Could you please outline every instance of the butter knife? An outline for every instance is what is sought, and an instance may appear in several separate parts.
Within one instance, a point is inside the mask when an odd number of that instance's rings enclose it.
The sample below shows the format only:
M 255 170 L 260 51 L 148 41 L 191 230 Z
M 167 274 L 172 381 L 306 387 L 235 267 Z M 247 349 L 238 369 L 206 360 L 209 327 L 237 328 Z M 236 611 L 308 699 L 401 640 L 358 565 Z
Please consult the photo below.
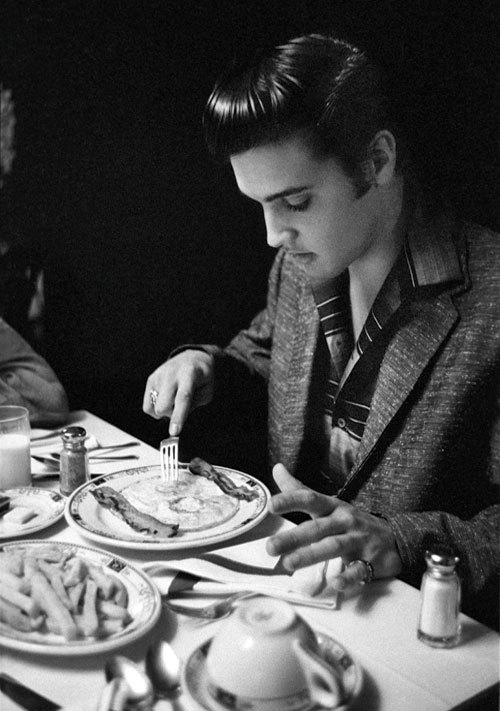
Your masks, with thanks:
M 6 673 L 0 672 L 0 691 L 27 711 L 56 711 L 62 707 L 24 685 Z

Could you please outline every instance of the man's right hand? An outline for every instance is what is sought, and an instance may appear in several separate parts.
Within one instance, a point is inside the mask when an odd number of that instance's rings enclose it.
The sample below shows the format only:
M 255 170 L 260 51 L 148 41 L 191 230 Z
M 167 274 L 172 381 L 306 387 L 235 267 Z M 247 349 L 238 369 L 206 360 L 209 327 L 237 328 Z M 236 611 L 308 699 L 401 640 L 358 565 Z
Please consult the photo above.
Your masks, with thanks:
M 143 411 L 156 419 L 166 417 L 170 418 L 169 434 L 172 436 L 179 435 L 190 412 L 197 407 L 208 404 L 213 399 L 214 383 L 214 356 L 200 350 L 188 349 L 178 354 L 164 363 L 149 376 L 146 385 L 143 402 Z

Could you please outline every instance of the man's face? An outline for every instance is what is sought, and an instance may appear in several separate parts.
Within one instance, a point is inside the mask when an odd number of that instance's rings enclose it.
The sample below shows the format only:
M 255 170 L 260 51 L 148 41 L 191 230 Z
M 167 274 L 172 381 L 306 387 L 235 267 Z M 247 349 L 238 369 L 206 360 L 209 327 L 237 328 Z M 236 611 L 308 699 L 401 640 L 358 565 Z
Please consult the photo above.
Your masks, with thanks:
M 239 189 L 243 194 L 260 203 L 263 207 L 269 245 L 277 248 L 283 246 L 303 265 L 312 284 L 320 283 L 338 275 L 357 260 L 368 258 L 374 245 L 378 212 L 376 190 L 370 189 L 360 198 L 356 198 L 354 185 L 334 158 L 317 158 L 301 138 L 292 138 L 279 143 L 263 145 L 231 157 L 231 163 Z

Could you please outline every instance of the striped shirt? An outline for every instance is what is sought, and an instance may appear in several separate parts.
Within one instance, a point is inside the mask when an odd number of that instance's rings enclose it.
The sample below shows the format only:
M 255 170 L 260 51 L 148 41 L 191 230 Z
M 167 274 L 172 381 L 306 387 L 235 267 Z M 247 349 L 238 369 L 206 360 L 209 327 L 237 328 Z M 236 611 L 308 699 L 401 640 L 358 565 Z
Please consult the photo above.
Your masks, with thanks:
M 325 425 L 330 444 L 327 460 L 321 473 L 339 488 L 345 480 L 353 464 L 368 418 L 381 362 L 387 345 L 398 323 L 396 315 L 405 301 L 415 295 L 418 289 L 435 286 L 462 277 L 455 252 L 447 252 L 442 244 L 437 245 L 426 238 L 425 233 L 417 245 L 407 240 L 375 299 L 358 338 L 354 344 L 349 288 L 349 276 L 347 271 L 328 283 L 314 289 L 314 296 L 322 328 L 331 356 L 331 373 L 325 393 Z

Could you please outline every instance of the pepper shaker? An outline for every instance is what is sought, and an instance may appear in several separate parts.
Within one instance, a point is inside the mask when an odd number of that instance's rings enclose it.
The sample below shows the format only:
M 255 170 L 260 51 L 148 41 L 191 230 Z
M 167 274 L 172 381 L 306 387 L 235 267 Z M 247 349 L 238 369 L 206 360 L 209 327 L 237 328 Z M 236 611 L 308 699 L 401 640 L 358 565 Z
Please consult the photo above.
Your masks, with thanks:
M 77 488 L 89 480 L 89 467 L 87 450 L 85 446 L 86 431 L 83 427 L 72 426 L 64 429 L 61 435 L 63 446 L 60 458 L 60 492 L 66 496 L 70 494 Z
M 448 548 L 439 546 L 427 551 L 425 557 L 427 569 L 422 578 L 421 591 L 421 608 L 417 635 L 420 640 L 432 647 L 449 648 L 457 645 L 460 638 L 460 627 L 459 618 L 461 594 L 461 584 L 455 568 L 459 560 Z

